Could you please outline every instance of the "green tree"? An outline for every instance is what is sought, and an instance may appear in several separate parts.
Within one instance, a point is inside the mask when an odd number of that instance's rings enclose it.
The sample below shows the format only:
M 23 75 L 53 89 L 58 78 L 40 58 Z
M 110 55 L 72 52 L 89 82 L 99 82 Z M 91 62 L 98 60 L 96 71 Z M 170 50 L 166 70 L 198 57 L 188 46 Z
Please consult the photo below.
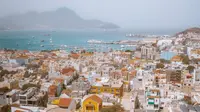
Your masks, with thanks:
M 164 64 L 161 63 L 157 63 L 156 66 L 156 68 L 164 68 Z
M 125 50 L 125 52 L 133 52 L 130 50 Z
M 65 90 L 66 88 L 65 84 L 62 84 L 62 90 Z
M 9 90 L 9 88 L 7 87 L 2 87 L 1 89 L 0 87 L 0 92 L 8 92 Z
M 188 69 L 191 74 L 194 70 L 195 68 L 195 67 L 190 65 L 187 67 L 187 71 Z
M 100 112 L 125 112 L 124 108 L 122 107 L 120 106 L 122 105 L 116 104 L 110 107 L 104 108 L 102 108 Z
M 182 60 L 183 64 L 189 64 L 189 57 L 186 55 L 183 54 L 179 56 L 184 60 Z
M 25 90 L 30 87 L 35 87 L 40 88 L 40 85 L 39 85 L 28 83 L 29 84 L 25 84 L 22 86 L 22 90 Z
M 160 63 L 164 63 L 169 64 L 171 62 L 169 60 L 161 59 L 160 58 Z

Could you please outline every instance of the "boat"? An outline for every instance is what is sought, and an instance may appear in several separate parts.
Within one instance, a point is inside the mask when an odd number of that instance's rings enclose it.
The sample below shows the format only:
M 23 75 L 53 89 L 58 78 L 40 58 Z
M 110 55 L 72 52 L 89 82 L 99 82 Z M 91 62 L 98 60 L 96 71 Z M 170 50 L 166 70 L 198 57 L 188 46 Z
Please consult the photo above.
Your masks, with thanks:
M 123 48 L 126 46 L 122 45 L 119 47 Z
M 41 40 L 41 42 L 44 42 L 44 40 Z
M 44 45 L 41 45 L 41 47 L 44 47 Z

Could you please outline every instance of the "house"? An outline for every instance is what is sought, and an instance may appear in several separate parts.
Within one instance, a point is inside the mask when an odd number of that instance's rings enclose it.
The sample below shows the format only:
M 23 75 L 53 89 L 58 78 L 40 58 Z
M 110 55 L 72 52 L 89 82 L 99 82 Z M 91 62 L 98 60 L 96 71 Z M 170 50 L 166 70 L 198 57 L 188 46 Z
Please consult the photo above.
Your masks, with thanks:
M 110 78 L 118 80 L 118 79 L 122 78 L 122 74 L 120 70 L 114 70 L 116 71 L 112 71 L 109 76 L 110 76 Z
M 29 63 L 29 57 L 26 55 L 22 55 L 18 56 L 12 57 L 9 59 L 9 63 L 19 64 L 21 66 L 25 65 Z
M 101 82 L 98 82 L 98 81 L 92 85 L 90 92 L 94 94 L 105 93 L 110 93 L 116 95 L 114 96 L 122 97 L 123 95 L 123 91 L 124 93 L 123 88 L 124 90 L 123 85 L 123 83 L 119 80 L 112 81 L 110 80 L 109 82 L 109 79 L 103 78 L 102 77 Z
M 0 89 L 3 85 L 5 88 L 5 86 L 9 88 L 10 89 L 17 89 L 19 86 L 18 87 L 19 83 L 17 80 L 10 78 L 12 79 L 8 79 L 2 82 L 0 82 Z
M 173 70 L 170 69 L 166 70 L 166 81 L 169 82 L 177 83 L 181 83 L 182 78 L 182 74 L 181 70 Z
M 50 87 L 49 85 L 48 92 L 48 96 L 51 97 L 55 97 L 57 93 L 57 86 L 55 85 L 51 85 Z
M 66 67 L 62 69 L 61 74 L 62 75 L 65 77 L 64 80 L 64 84 L 67 85 L 71 83 L 69 82 L 72 82 L 76 77 L 77 79 L 78 75 L 76 71 L 73 67 Z
M 48 98 L 47 97 L 47 93 L 42 91 L 40 91 L 35 87 L 30 87 L 32 88 L 28 88 L 25 90 L 20 92 L 19 95 L 19 101 L 20 105 L 27 106 L 43 106 L 47 105 Z
M 159 58 L 159 55 L 157 51 L 157 48 L 151 45 L 145 45 L 141 47 L 141 55 L 142 59 L 146 59 L 155 60 Z
M 145 92 L 146 94 L 146 103 L 147 101 L 146 108 L 147 112 L 150 111 L 156 111 L 160 110 L 160 90 L 159 89 L 151 88 L 153 89 L 149 88 L 148 89 L 147 88 Z
M 182 64 L 183 58 L 181 56 L 177 55 L 175 57 L 174 55 L 171 59 L 172 64 Z
M 99 112 L 101 110 L 103 101 L 102 100 L 98 95 L 92 94 L 91 95 L 85 96 L 82 101 L 82 112 Z
M 76 101 L 74 99 L 70 98 L 61 98 L 60 97 L 58 106 L 61 108 L 67 109 L 66 110 L 66 112 L 71 112 L 76 110 Z
M 200 69 L 194 69 L 193 78 L 193 82 L 200 82 Z
M 187 48 L 187 52 L 189 59 L 200 59 L 200 49 L 199 48 L 195 48 L 189 47 Z
M 5 105 L 7 103 L 6 100 L 6 92 L 2 91 L 1 93 L 0 91 L 0 105 Z
M 72 91 L 71 96 L 76 97 L 81 97 L 81 99 L 84 95 L 88 94 L 91 87 L 90 83 L 87 79 L 83 77 L 79 77 L 79 79 L 76 79 L 78 80 L 72 82 Z
M 106 107 L 113 106 L 113 102 L 118 103 L 120 103 L 120 98 L 113 95 L 114 94 L 107 93 L 103 93 L 99 95 L 102 99 L 103 101 L 103 107 Z
M 18 100 L 19 99 L 19 95 L 20 91 L 15 89 L 13 89 L 13 90 L 7 93 L 6 94 L 6 100 L 7 104 L 11 104 Z
M 40 107 L 26 106 L 17 106 L 13 105 L 15 106 L 11 106 L 11 112 L 44 112 L 44 109 Z
M 177 55 L 175 52 L 163 51 L 162 53 L 161 51 L 160 58 L 162 59 L 169 60 L 173 57 Z
M 132 53 L 131 52 L 127 52 L 117 51 L 116 52 L 112 52 L 111 56 L 112 54 L 112 58 L 119 57 L 126 59 L 130 59 L 132 55 Z
M 27 108 L 17 107 L 12 106 L 11 108 L 11 112 L 34 112 L 32 110 Z

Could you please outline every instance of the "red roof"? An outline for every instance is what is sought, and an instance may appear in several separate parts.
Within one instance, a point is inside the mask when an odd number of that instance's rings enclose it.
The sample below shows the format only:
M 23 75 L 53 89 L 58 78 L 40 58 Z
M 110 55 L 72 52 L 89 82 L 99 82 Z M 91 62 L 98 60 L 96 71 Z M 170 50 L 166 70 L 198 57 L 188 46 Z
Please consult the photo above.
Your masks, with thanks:
M 71 56 L 72 58 L 77 59 L 78 59 L 80 55 L 76 53 L 72 53 Z
M 74 68 L 70 67 L 66 68 L 63 68 L 61 72 L 63 74 L 69 73 L 70 72 L 74 72 L 76 70 Z
M 61 107 L 66 108 L 70 106 L 72 99 L 70 98 L 60 98 L 58 106 Z
M 102 104 L 102 100 L 99 96 L 95 95 L 93 95 L 89 96 L 89 97 L 84 100 L 86 100 L 90 99 L 100 104 L 101 102 Z

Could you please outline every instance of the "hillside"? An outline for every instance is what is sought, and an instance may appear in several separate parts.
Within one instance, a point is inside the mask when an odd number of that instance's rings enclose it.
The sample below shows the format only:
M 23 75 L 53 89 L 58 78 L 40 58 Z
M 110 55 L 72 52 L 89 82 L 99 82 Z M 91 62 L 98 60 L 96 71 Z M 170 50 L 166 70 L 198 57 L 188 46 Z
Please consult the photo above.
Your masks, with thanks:
M 189 33 L 193 33 L 200 34 L 200 28 L 196 27 L 192 28 L 190 28 L 176 34 L 177 35 L 183 34 L 184 35 Z
M 29 12 L 24 14 L 20 14 L 8 16 L 1 18 L 0 19 L 0 30 L 11 29 L 46 29 L 50 28 L 61 29 L 71 29 L 90 28 L 111 29 L 115 29 L 120 27 L 112 23 L 104 22 L 103 22 L 99 20 L 85 20 L 78 15 L 73 11 L 67 8 L 59 8 L 58 10 L 54 11 L 49 11 L 40 13 L 36 12 Z

